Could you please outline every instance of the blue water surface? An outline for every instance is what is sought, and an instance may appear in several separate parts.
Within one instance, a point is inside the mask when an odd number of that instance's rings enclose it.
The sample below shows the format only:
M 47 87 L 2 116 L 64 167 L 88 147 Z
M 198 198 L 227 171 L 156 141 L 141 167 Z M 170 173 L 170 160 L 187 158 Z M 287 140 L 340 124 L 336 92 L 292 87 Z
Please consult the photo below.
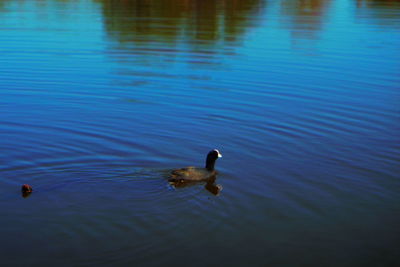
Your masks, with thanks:
M 0 260 L 6 266 L 159 266 L 163 265 L 210 266 L 399 266 L 398 247 L 400 236 L 400 2 L 387 0 L 282 0 L 160 1 L 138 0 L 125 1 L 107 0 L 1 0 L 0 5 L 0 173 Z M 203 183 L 176 189 L 167 182 L 171 169 L 192 165 L 203 166 L 207 152 L 217 147 L 223 156 L 216 164 L 219 174 L 215 183 L 224 188 L 217 196 Z M 26 183 L 31 184 L 35 191 L 27 198 L 21 197 L 20 186 Z

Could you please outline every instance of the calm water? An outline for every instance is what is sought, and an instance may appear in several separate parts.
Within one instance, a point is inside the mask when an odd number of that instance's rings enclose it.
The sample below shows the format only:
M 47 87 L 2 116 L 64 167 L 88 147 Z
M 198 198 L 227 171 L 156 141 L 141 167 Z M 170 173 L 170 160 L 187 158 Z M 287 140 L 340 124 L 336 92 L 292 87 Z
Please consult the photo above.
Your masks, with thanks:
M 51 0 L 1 0 L 0 6 L 0 259 L 3 266 L 29 265 L 46 266 L 158 266 L 173 265 L 208 266 L 300 266 L 399 266 L 400 221 L 400 1 L 391 0 L 270 0 L 173 1 Z M 166 178 L 170 169 L 191 165 L 203 166 L 207 151 L 217 147 L 224 156 L 216 164 L 220 173 L 216 182 L 224 188 L 216 197 L 202 184 L 176 189 L 168 185 Z M 24 183 L 32 184 L 35 191 L 29 198 L 21 198 L 20 186 Z

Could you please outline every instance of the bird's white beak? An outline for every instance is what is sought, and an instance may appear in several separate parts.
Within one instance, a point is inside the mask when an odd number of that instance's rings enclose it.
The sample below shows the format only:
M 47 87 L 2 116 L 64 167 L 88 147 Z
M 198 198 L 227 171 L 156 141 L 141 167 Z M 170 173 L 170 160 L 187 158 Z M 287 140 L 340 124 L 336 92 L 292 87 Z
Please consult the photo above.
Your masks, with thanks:
M 221 158 L 222 156 L 223 155 L 218 152 L 218 158 Z

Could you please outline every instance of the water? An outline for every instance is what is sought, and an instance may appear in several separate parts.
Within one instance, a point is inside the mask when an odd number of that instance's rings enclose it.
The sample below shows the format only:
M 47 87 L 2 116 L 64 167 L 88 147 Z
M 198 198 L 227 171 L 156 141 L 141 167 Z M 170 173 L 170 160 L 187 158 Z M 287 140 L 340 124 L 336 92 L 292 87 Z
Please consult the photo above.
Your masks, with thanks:
M 0 5 L 0 183 L 0 260 L 6 266 L 36 265 L 41 266 L 133 266 L 187 265 L 194 266 L 262 266 L 275 265 L 298 266 L 397 266 L 400 237 L 400 128 L 400 5 L 399 1 L 347 0 L 328 1 L 316 0 L 179 1 L 45 0 L 22 1 L 1 0 Z M 220 174 L 215 182 L 224 188 L 217 197 L 202 184 L 176 189 L 168 185 L 167 176 L 170 169 L 192 165 L 203 166 L 207 151 L 217 147 L 224 156 L 216 163 Z M 27 198 L 21 198 L 20 185 L 30 183 L 35 191 Z

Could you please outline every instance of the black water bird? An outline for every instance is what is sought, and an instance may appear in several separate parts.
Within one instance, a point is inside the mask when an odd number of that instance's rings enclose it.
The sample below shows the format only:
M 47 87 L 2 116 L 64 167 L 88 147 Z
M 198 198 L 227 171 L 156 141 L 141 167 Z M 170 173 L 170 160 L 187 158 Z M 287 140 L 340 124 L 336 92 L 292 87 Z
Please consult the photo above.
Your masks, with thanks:
M 215 164 L 216 160 L 222 156 L 218 150 L 214 149 L 209 152 L 206 159 L 206 164 L 204 168 L 196 167 L 189 167 L 178 169 L 172 171 L 169 180 L 171 184 L 190 182 L 207 181 L 213 179 L 215 180 L 217 173 L 215 169 Z

